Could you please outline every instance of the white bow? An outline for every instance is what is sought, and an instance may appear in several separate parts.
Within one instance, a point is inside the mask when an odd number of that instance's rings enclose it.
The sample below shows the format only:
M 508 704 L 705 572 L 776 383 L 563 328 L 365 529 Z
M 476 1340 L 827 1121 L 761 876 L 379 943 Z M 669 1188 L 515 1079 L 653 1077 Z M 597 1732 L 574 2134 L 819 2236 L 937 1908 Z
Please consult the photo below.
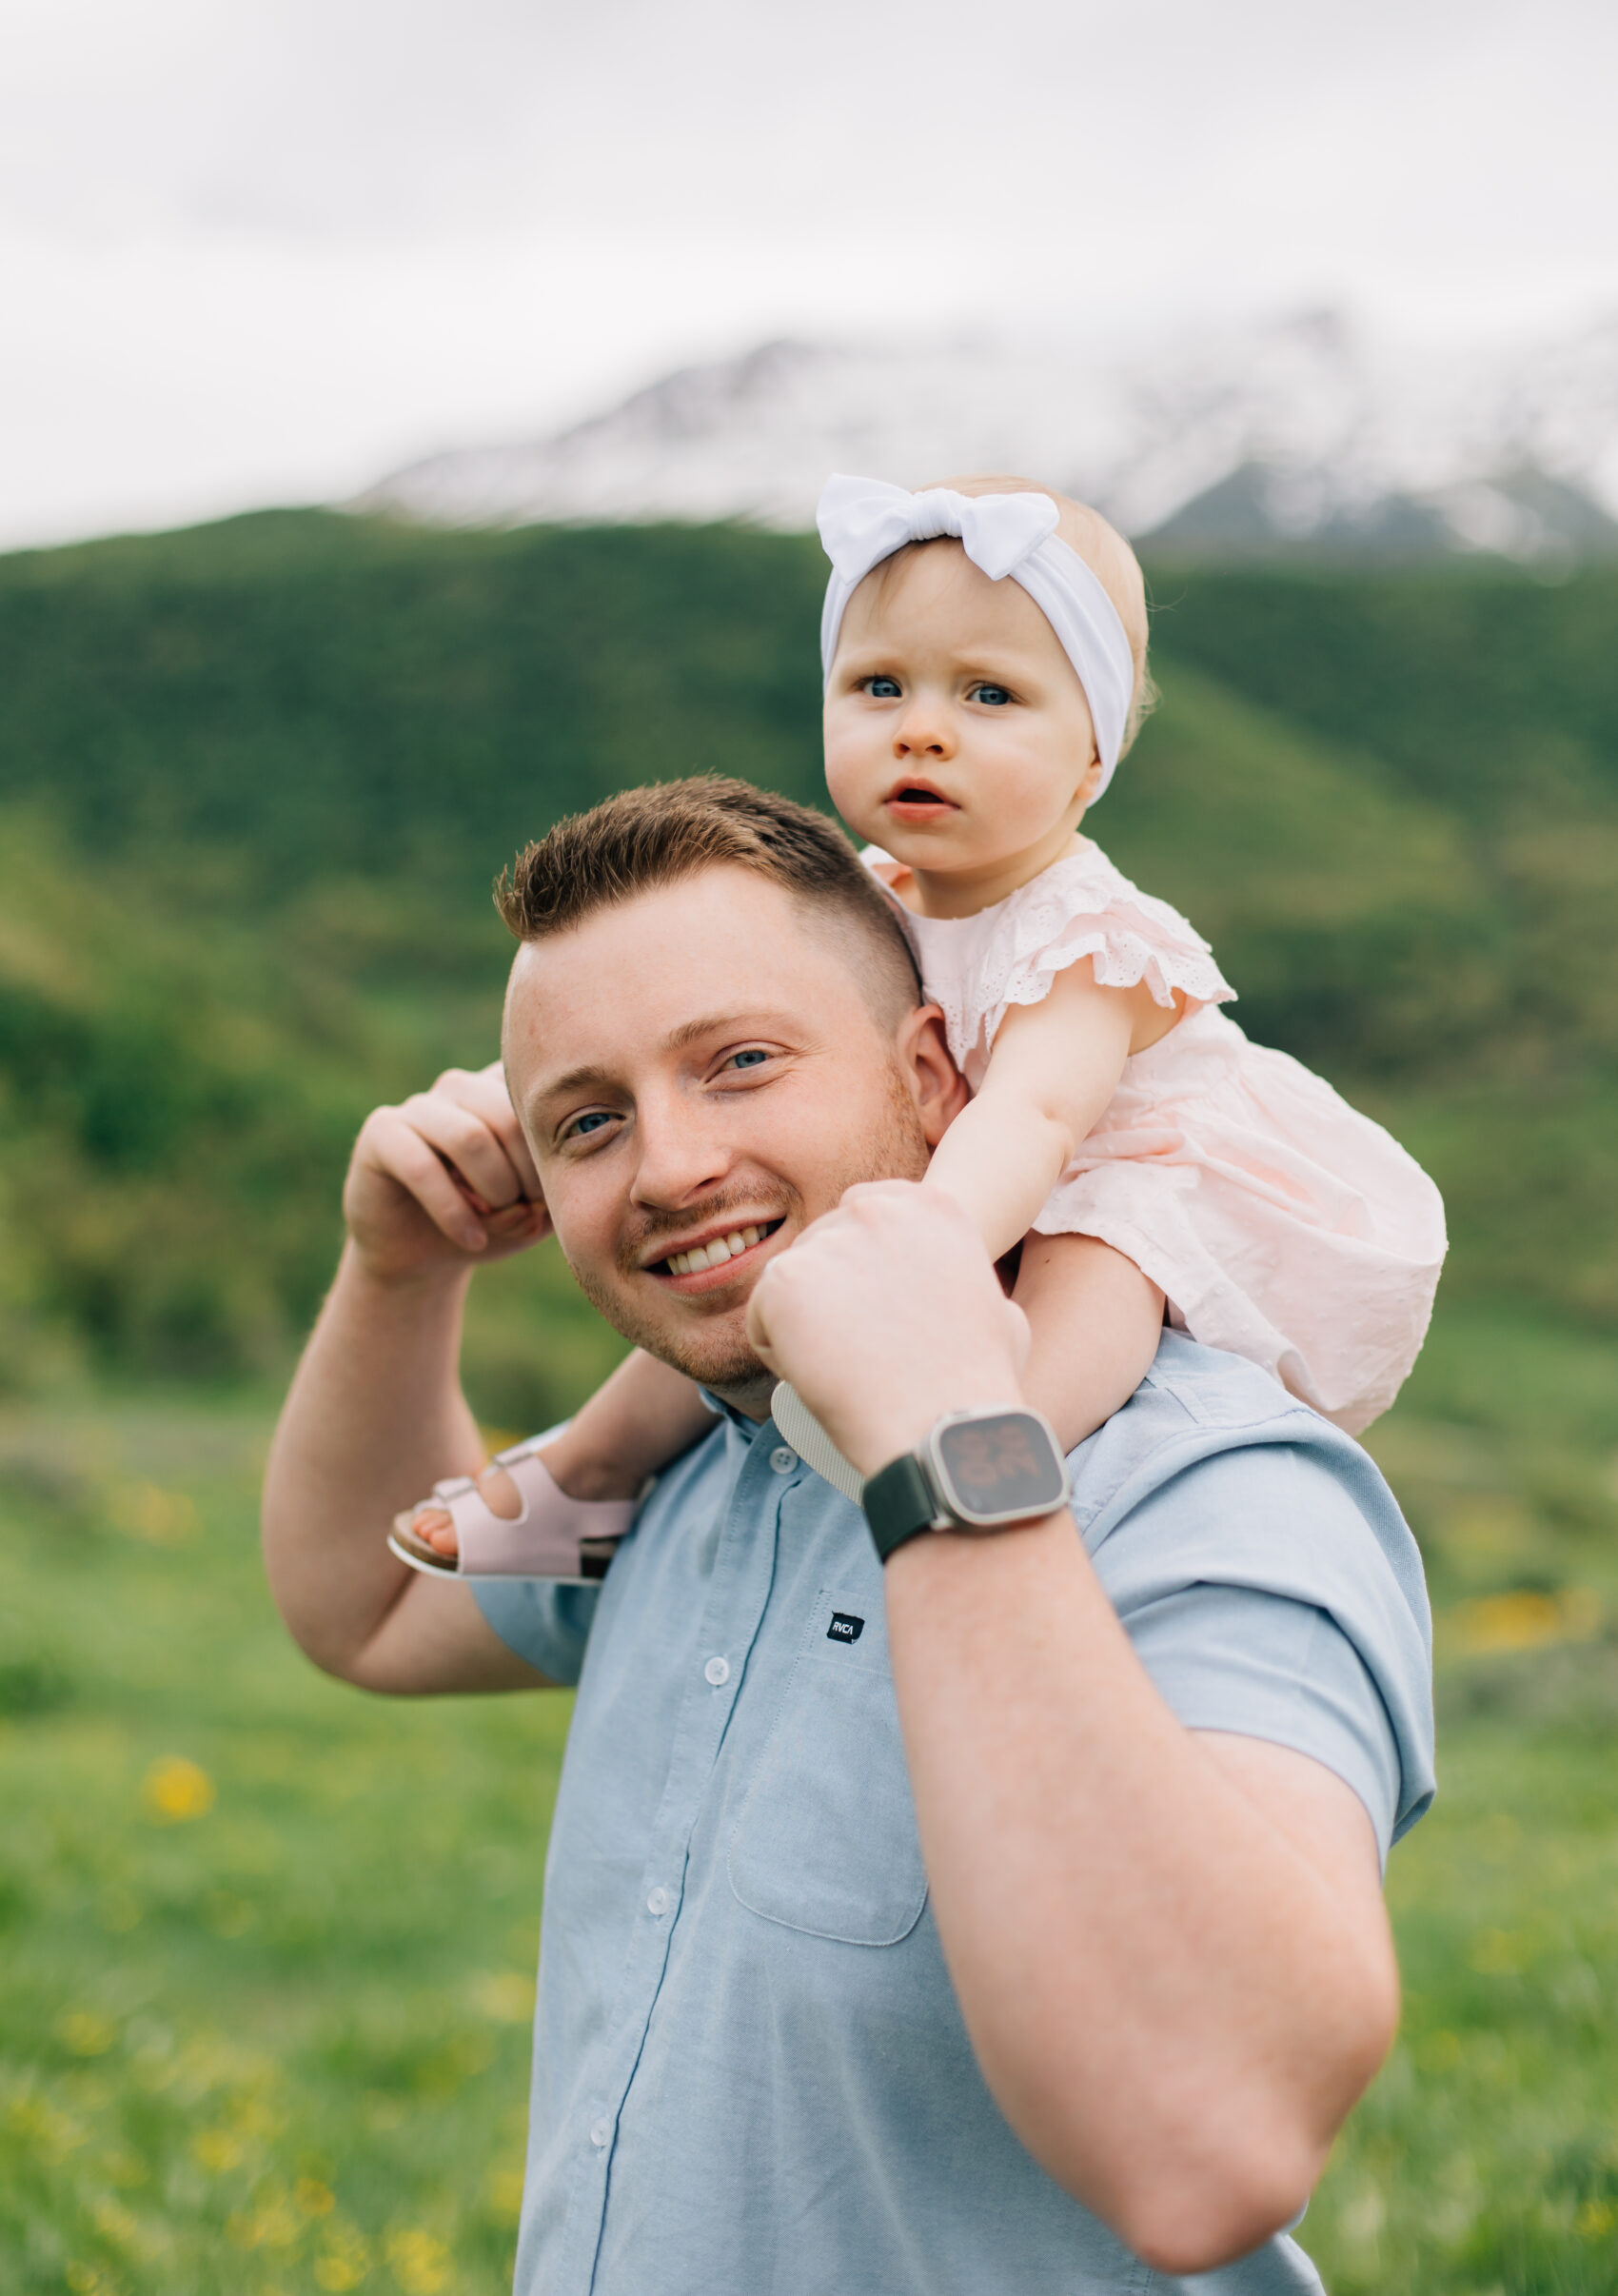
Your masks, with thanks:
M 909 543 L 958 537 L 967 555 L 990 580 L 1016 579 L 1044 613 L 1079 678 L 1091 712 L 1102 771 L 1095 797 L 1104 793 L 1115 766 L 1134 694 L 1135 667 L 1131 646 L 1115 608 L 1092 568 L 1056 534 L 1058 507 L 1049 496 L 1036 492 L 966 496 L 943 487 L 914 494 L 884 482 L 838 474 L 828 480 L 820 497 L 817 525 L 833 567 L 821 619 L 822 667 L 828 680 L 846 606 L 855 589 L 871 569 Z
M 818 524 L 824 547 L 839 576 L 856 584 L 871 567 L 909 543 L 949 537 L 961 539 L 967 555 L 991 581 L 1007 578 L 1057 527 L 1057 505 L 1046 495 L 1031 492 L 973 497 L 939 487 L 914 494 L 884 482 L 839 475 L 827 481 L 818 508 Z

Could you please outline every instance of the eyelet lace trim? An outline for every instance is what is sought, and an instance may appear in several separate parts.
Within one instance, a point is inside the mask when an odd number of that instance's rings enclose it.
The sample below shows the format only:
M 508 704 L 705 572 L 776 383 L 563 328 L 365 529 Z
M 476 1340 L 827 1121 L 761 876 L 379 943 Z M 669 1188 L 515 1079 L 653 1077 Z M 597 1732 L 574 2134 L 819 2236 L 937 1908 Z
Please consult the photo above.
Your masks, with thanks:
M 1172 1008 L 1178 993 L 1198 1004 L 1218 1004 L 1236 997 L 1214 960 L 1211 947 L 1171 905 L 1140 891 L 1097 849 L 1057 862 L 996 906 L 989 935 L 969 970 L 951 967 L 943 978 L 953 930 L 980 923 L 980 919 L 943 920 L 917 917 L 884 885 L 912 936 L 929 994 L 940 1004 L 957 1059 L 979 1044 L 992 1044 L 1008 1007 L 1043 1001 L 1058 973 L 1090 957 L 1098 984 L 1125 989 L 1145 980 L 1156 1004 Z M 871 866 L 888 857 L 870 847 L 863 857 Z

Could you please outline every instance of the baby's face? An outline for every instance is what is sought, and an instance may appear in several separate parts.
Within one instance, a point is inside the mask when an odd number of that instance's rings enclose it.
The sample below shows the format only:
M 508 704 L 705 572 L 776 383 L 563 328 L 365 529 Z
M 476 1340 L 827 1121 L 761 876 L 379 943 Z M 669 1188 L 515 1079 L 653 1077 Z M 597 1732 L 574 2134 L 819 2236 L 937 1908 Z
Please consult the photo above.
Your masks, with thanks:
M 827 788 L 840 814 L 857 831 L 914 869 L 973 876 L 1027 858 L 1042 867 L 1065 849 L 1099 777 L 1093 723 L 1078 678 L 1039 608 L 1016 581 L 990 582 L 955 543 L 939 542 L 911 552 L 889 570 L 867 578 L 848 604 L 826 698 L 824 722 Z

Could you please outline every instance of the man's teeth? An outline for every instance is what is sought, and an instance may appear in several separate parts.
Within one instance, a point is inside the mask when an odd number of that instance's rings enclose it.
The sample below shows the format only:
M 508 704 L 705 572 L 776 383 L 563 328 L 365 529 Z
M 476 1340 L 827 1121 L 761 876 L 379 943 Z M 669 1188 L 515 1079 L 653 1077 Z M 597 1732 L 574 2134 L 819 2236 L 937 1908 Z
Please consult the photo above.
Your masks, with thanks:
M 758 1242 L 764 1231 L 757 1226 L 749 1226 L 716 1239 L 707 1245 L 671 1256 L 666 1263 L 670 1273 L 679 1276 L 721 1264 Z

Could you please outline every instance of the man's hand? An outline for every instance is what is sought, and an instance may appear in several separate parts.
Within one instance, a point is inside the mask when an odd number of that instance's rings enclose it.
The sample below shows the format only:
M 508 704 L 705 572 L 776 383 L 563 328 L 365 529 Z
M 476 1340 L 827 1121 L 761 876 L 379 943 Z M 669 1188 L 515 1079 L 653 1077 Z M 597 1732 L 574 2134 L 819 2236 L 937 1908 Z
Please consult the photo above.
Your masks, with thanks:
M 497 1064 L 478 1073 L 447 1071 L 430 1090 L 368 1117 L 354 1150 L 343 1200 L 351 1238 L 288 1396 L 266 1470 L 264 1509 L 265 1553 L 273 1593 L 292 1633 L 314 1662 L 340 1677 L 381 1692 L 418 1692 L 533 1686 L 540 1678 L 493 1633 L 468 1587 L 417 1576 L 385 1544 L 387 1520 L 443 1475 L 476 1472 L 484 1448 L 457 1379 L 462 1312 L 471 1269 L 534 1243 L 549 1226 L 537 1178 Z
M 763 1271 L 750 1301 L 747 1336 L 764 1362 L 794 1386 L 858 1472 L 870 1475 L 922 1438 L 945 1411 L 1021 1401 L 1019 1379 L 1030 1339 L 1022 1313 L 1004 1297 L 978 1234 L 965 1211 L 942 1190 L 897 1179 L 858 1185 Z
M 539 1178 L 511 1105 L 501 1064 L 497 1061 L 480 1072 L 446 1070 L 429 1090 L 371 1113 L 358 1137 L 345 1187 L 343 1210 L 363 1272 L 379 1283 L 405 1282 L 508 1256 L 532 1244 L 549 1231 Z

